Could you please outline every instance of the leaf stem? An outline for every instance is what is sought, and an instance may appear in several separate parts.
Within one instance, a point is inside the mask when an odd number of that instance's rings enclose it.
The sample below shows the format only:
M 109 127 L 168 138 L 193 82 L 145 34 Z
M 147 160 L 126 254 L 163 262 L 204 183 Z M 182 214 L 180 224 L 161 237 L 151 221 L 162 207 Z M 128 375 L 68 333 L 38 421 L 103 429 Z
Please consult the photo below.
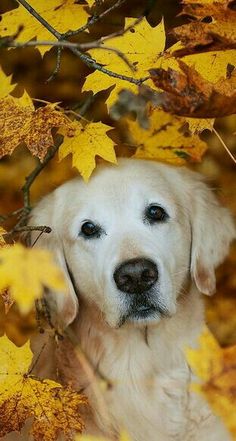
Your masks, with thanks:
M 233 161 L 235 163 L 236 163 L 236 159 L 228 148 L 223 140 L 220 135 L 214 127 L 213 126 L 213 131 L 214 133 L 217 137 L 224 148 Z
M 73 31 L 69 31 L 64 34 L 63 37 L 66 38 L 77 35 L 77 34 L 82 32 L 86 30 L 91 26 L 95 24 L 95 23 L 99 21 L 111 12 L 119 7 L 128 0 L 119 0 L 99 15 L 94 15 L 89 19 L 87 23 L 78 29 Z

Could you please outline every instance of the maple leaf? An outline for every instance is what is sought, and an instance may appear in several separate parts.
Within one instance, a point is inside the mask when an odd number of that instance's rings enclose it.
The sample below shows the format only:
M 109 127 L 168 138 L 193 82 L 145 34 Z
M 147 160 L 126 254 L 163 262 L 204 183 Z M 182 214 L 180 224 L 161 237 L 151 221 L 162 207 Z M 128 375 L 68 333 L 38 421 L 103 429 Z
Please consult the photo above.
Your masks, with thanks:
M 136 121 L 129 120 L 128 123 L 129 131 L 135 144 L 138 148 L 134 156 L 138 158 L 158 160 L 178 165 L 183 165 L 188 161 L 199 162 L 207 147 L 205 142 L 200 139 L 197 135 L 192 135 L 184 132 L 184 125 L 185 121 L 181 118 L 175 117 L 161 110 L 155 109 L 156 110 L 150 109 L 149 120 L 150 125 L 148 130 L 141 128 Z
M 188 362 L 194 372 L 200 380 L 200 384 L 193 384 L 194 389 L 205 396 L 215 413 L 220 416 L 234 437 L 236 437 L 236 423 L 235 416 L 236 396 L 235 392 L 236 376 L 236 345 L 228 348 L 222 349 L 211 333 L 205 328 L 199 340 L 199 349 L 187 349 L 186 354 Z
M 72 154 L 73 158 L 73 166 L 78 169 L 85 181 L 89 181 L 88 180 L 96 166 L 95 157 L 99 156 L 112 163 L 116 163 L 116 157 L 112 140 L 107 136 L 106 131 L 112 127 L 110 127 L 100 122 L 96 123 L 90 123 L 83 127 L 79 122 L 72 122 L 72 129 L 69 134 L 65 135 L 59 150 L 59 160 L 65 158 L 68 154 Z M 63 129 L 59 133 L 64 134 Z
M 20 143 L 25 143 L 32 154 L 43 160 L 47 152 L 48 148 L 54 145 L 54 141 L 50 129 L 62 126 L 70 128 L 70 121 L 63 113 L 55 109 L 55 104 L 49 104 L 35 110 L 31 100 L 25 93 L 21 98 L 16 98 L 9 96 L 0 100 L 0 158 L 7 154 L 11 154 Z
M 0 411 L 1 415 L 0 426 L 0 438 L 12 431 L 20 431 L 28 417 L 33 417 L 31 432 L 35 441 L 55 441 L 60 433 L 64 433 L 66 441 L 72 440 L 74 432 L 81 432 L 84 426 L 79 413 L 81 405 L 86 404 L 86 399 L 78 393 L 67 387 L 63 387 L 58 383 L 51 380 L 41 380 L 36 378 L 30 374 L 30 367 L 32 360 L 32 355 L 29 342 L 20 348 L 18 348 L 5 336 L 0 338 L 0 357 L 1 361 L 0 372 Z
M 0 99 L 4 98 L 6 96 L 10 93 L 11 93 L 15 87 L 14 83 L 12 86 L 11 82 L 12 76 L 6 76 L 0 67 Z
M 41 0 L 30 0 L 30 6 L 34 9 L 53 27 L 62 34 L 68 31 L 68 29 L 75 30 L 79 28 L 87 22 L 88 14 L 84 8 L 85 5 L 80 4 L 74 0 L 50 0 L 50 2 L 46 2 Z M 22 28 L 15 41 L 22 42 L 26 42 L 37 37 L 38 40 L 51 41 L 56 41 L 56 38 L 35 18 L 20 4 L 17 8 L 3 14 L 0 24 L 0 33 L 1 37 L 15 35 L 21 26 Z M 39 46 L 38 48 L 42 55 L 51 48 L 45 46 Z
M 192 0 L 183 0 L 183 10 L 181 14 L 187 15 L 194 20 L 189 23 L 178 27 L 173 30 L 174 35 L 183 43 L 184 47 L 177 51 L 174 55 L 181 56 L 195 52 L 231 49 L 236 49 L 236 12 L 233 7 L 233 0 L 223 0 L 219 1 L 213 0 L 207 2 L 203 0 L 196 1 Z
M 161 68 L 157 69 L 151 69 L 150 71 L 154 84 L 165 91 L 158 93 L 159 97 L 159 103 L 165 111 L 181 116 L 203 118 L 212 118 L 230 115 L 236 113 L 236 70 L 233 71 L 229 79 L 222 79 L 214 84 L 206 80 L 193 68 L 181 61 L 178 62 L 183 72 L 176 71 L 170 68 L 167 71 Z
M 21 312 L 25 315 L 33 307 L 35 299 L 42 298 L 44 287 L 47 287 L 59 292 L 61 291 L 66 292 L 66 286 L 60 269 L 56 267 L 52 260 L 51 254 L 47 250 L 33 249 L 27 249 L 20 244 L 16 244 L 7 248 L 0 248 L 0 291 L 9 288 L 11 298 L 16 301 Z
M 148 76 L 148 69 L 155 64 L 160 54 L 164 50 L 165 44 L 165 32 L 163 19 L 156 28 L 151 27 L 145 19 L 144 19 L 132 28 L 132 24 L 136 22 L 130 18 L 126 18 L 125 27 L 130 29 L 122 35 L 109 39 L 109 46 L 122 52 L 133 66 L 136 71 L 132 71 L 129 66 L 112 51 L 99 49 L 94 49 L 89 51 L 92 57 L 99 63 L 106 66 L 110 70 L 119 74 L 124 75 L 138 79 L 143 78 Z M 84 85 L 84 90 L 90 89 L 95 93 L 101 90 L 116 86 L 111 92 L 106 104 L 110 105 L 114 102 L 118 94 L 127 84 L 124 80 L 105 75 L 97 70 L 88 76 Z M 135 91 L 138 87 L 134 84 L 129 83 L 129 89 Z

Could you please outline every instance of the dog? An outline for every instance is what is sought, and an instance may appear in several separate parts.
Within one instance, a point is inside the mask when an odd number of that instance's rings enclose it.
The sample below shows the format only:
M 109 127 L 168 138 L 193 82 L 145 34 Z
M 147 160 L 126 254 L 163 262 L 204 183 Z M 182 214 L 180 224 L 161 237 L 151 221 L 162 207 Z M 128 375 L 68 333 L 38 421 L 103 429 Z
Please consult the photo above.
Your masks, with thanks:
M 89 363 L 85 363 L 77 357 L 69 338 L 64 338 L 57 346 L 51 337 L 44 337 L 47 341 L 37 364 L 38 373 L 48 378 L 60 379 L 65 385 L 69 383 L 88 397 L 90 408 L 85 411 L 86 433 L 106 437 L 113 440 L 119 439 L 120 430 L 125 429 L 133 441 L 226 441 L 231 439 L 225 427 L 199 395 L 189 389 L 190 383 L 196 381 L 186 360 L 185 347 L 196 347 L 204 322 L 204 311 L 202 294 L 211 295 L 215 292 L 215 269 L 227 255 L 230 243 L 235 236 L 235 230 L 232 218 L 227 209 L 221 206 L 200 175 L 187 169 L 146 160 L 120 159 L 118 165 L 99 165 L 88 185 L 78 177 L 66 183 L 41 200 L 33 211 L 30 224 L 51 226 L 52 233 L 41 235 L 35 246 L 46 248 L 52 251 L 67 280 L 69 294 L 47 292 L 46 299 L 52 313 L 52 321 L 61 329 L 72 329 L 80 347 Z M 102 377 L 106 387 L 98 391 Z M 92 379 L 91 370 L 97 374 L 96 381 Z M 31 239 L 35 242 L 36 231 Z M 38 341 L 33 347 L 38 348 Z

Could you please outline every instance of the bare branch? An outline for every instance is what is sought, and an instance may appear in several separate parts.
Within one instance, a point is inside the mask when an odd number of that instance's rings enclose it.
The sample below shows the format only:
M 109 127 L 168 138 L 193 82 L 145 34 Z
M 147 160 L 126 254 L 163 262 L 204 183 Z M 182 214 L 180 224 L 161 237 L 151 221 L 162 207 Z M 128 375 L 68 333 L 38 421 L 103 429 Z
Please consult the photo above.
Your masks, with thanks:
M 60 47 L 58 47 L 57 52 L 56 65 L 54 70 L 50 76 L 46 81 L 46 83 L 48 83 L 52 81 L 57 75 L 59 72 L 61 64 L 62 52 L 62 48 Z
M 52 229 L 48 226 L 24 226 L 22 227 L 14 227 L 11 231 L 4 233 L 3 232 L 3 236 L 8 236 L 6 237 L 12 236 L 15 234 L 24 232 L 39 231 L 43 233 L 47 233 L 47 234 L 51 233 Z
M 18 216 L 21 212 L 22 213 L 23 208 L 21 206 L 21 208 L 14 211 L 5 215 L 0 215 L 0 223 L 4 223 L 4 222 L 12 217 Z
M 26 176 L 26 181 L 22 189 L 24 201 L 24 206 L 26 210 L 26 211 L 30 212 L 31 211 L 30 190 L 31 187 L 36 178 L 45 167 L 47 164 L 54 156 L 59 147 L 59 142 L 58 144 L 52 147 L 47 153 L 43 161 L 38 164 L 31 174 L 27 177 Z
M 48 29 L 48 31 L 52 34 L 58 39 L 62 38 L 62 34 L 60 33 L 54 28 L 39 14 L 37 12 L 26 0 L 18 0 L 18 4 L 19 2 L 23 7 L 27 9 L 29 13 L 35 17 L 44 27 Z
M 95 15 L 90 18 L 87 23 L 78 29 L 73 31 L 69 31 L 64 34 L 63 33 L 63 38 L 66 38 L 77 35 L 82 32 L 86 30 L 91 26 L 102 19 L 111 12 L 119 7 L 128 0 L 119 0 L 110 7 L 100 14 L 99 15 Z
M 131 77 L 114 72 L 107 69 L 102 65 L 98 63 L 94 60 L 88 55 L 82 52 L 76 47 L 75 48 L 73 42 L 66 46 L 77 56 L 89 67 L 93 69 L 98 70 L 103 73 L 112 77 L 116 78 L 138 85 L 142 84 L 147 78 L 136 79 Z M 65 44 L 60 44 L 62 39 L 69 36 L 68 35 L 60 33 L 56 30 L 44 19 L 24 0 L 18 0 L 39 22 L 53 35 L 57 38 L 58 41 L 57 44 L 52 44 L 52 46 L 65 46 Z M 123 31 L 118 31 L 118 35 L 122 35 Z M 140 18 L 135 21 L 138 22 L 142 19 Z M 134 27 L 134 24 L 131 26 L 129 27 Z M 29 42 L 24 44 L 31 43 Z
M 4 46 L 18 48 L 31 47 L 44 46 L 57 47 L 58 49 L 57 56 L 57 60 L 55 69 L 52 74 L 48 79 L 47 82 L 49 82 L 53 80 L 59 71 L 60 67 L 61 60 L 62 48 L 75 49 L 81 50 L 86 49 L 101 49 L 113 52 L 127 64 L 131 71 L 135 71 L 136 69 L 123 52 L 118 49 L 111 47 L 106 46 L 102 46 L 104 40 L 100 39 L 89 43 L 75 43 L 64 40 L 54 41 L 43 41 L 33 40 L 26 42 L 21 43 L 9 40 Z M 93 61 L 92 57 L 89 59 Z
M 147 77 L 138 79 L 124 75 L 119 74 L 115 72 L 111 71 L 100 64 L 99 64 L 94 60 L 86 54 L 79 51 L 80 50 L 71 48 L 72 52 L 80 57 L 81 60 L 89 67 L 104 73 L 108 75 L 109 76 L 123 80 L 137 85 L 141 85 L 144 81 L 146 81 Z
M 120 30 L 111 34 L 109 34 L 100 38 L 99 41 L 101 41 L 101 43 L 110 39 L 120 36 L 122 36 L 139 24 L 144 18 L 144 16 L 140 16 L 142 17 L 138 17 L 131 25 L 130 24 L 127 28 L 123 29 Z

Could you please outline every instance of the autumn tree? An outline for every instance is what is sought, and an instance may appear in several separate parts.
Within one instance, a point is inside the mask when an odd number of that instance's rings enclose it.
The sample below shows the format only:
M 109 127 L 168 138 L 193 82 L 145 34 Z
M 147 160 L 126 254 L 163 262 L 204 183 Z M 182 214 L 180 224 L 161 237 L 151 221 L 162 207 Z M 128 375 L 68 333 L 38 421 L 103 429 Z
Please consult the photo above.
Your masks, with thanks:
M 33 205 L 39 198 L 69 178 L 79 173 L 87 183 L 99 161 L 116 162 L 118 157 L 124 156 L 149 159 L 198 168 L 212 178 L 224 189 L 226 202 L 236 214 L 232 181 L 235 144 L 236 80 L 236 5 L 234 0 L 183 0 L 182 4 L 176 0 L 161 1 L 93 0 L 82 1 L 68 0 L 2 0 L 0 7 L 0 150 L 1 199 L 0 274 L 0 360 L 0 437 L 22 428 L 30 416 L 33 421 L 31 430 L 34 440 L 56 441 L 61 432 L 69 440 L 83 439 L 78 434 L 85 428 L 80 409 L 87 404 L 86 398 L 72 389 L 47 379 L 39 381 L 32 373 L 32 355 L 29 342 L 31 336 L 49 326 L 56 341 L 64 336 L 50 322 L 50 313 L 44 307 L 43 293 L 46 288 L 67 292 L 60 269 L 56 267 L 50 254 L 34 247 L 35 243 L 27 248 L 27 234 L 34 229 L 39 235 L 51 233 L 50 227 L 46 225 L 27 226 L 27 220 Z M 208 304 L 207 315 L 212 334 L 204 329 L 198 351 L 188 350 L 187 355 L 190 364 L 199 378 L 199 384 L 195 387 L 209 402 L 215 412 L 221 416 L 236 440 L 236 425 L 234 413 L 236 402 L 236 347 L 235 318 L 232 314 L 236 281 L 233 271 L 236 255 L 233 251 L 227 262 L 219 271 L 219 294 Z M 91 366 L 72 335 L 67 331 L 77 355 L 91 372 Z M 121 434 L 121 441 L 128 441 L 128 434 Z M 106 380 L 100 378 L 101 390 Z

